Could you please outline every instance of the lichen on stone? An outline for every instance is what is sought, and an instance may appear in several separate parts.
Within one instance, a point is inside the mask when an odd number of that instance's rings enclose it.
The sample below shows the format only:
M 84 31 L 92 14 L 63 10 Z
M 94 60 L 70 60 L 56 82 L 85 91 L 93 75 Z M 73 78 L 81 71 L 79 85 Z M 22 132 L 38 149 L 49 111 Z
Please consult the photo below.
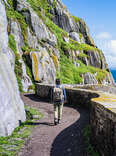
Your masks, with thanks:
M 55 56 L 52 52 L 52 58 L 56 68 L 58 68 L 58 64 L 59 64 L 57 56 Z
M 32 57 L 34 66 L 34 76 L 36 81 L 39 81 L 38 68 L 38 61 L 37 57 L 35 53 L 32 53 Z

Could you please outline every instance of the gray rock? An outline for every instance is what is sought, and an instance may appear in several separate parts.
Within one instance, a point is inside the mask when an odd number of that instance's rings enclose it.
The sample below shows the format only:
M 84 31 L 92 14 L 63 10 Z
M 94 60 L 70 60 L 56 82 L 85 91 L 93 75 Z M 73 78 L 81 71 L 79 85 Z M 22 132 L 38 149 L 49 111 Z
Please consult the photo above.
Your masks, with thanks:
M 33 115 L 33 119 L 39 119 L 41 117 L 38 115 Z
M 17 0 L 16 10 L 20 12 L 23 10 L 21 9 L 27 9 L 31 7 L 29 4 L 29 2 L 28 4 L 26 0 Z
M 68 37 L 63 37 L 63 40 L 68 43 L 70 42 L 70 38 Z
M 43 22 L 36 14 L 35 12 L 31 10 L 30 12 L 31 16 L 31 22 L 33 31 L 37 37 L 38 40 L 42 40 L 45 41 L 54 46 L 57 44 L 57 40 L 55 35 L 49 31 L 49 30 Z
M 70 32 L 69 35 L 72 39 L 80 43 L 81 42 L 80 39 L 79 34 L 76 32 Z
M 7 30 L 6 32 L 7 28 L 7 22 L 5 8 L 3 4 L 2 0 L 0 0 L 0 51 L 7 53 L 6 52 L 7 47 L 8 49 L 7 45 L 8 47 L 8 39 Z
M 29 48 L 30 47 L 35 49 L 39 48 L 37 37 L 32 34 L 28 26 L 27 31 L 27 35 Z
M 108 69 L 108 65 L 106 61 L 105 57 L 102 51 L 97 52 L 99 51 L 86 51 L 85 54 L 86 54 L 90 57 L 87 58 L 89 65 L 96 67 L 101 69 L 106 70 Z
M 1 81 L 0 90 L 0 136 L 6 136 L 11 134 L 14 129 L 18 126 L 19 126 L 19 121 L 25 121 L 26 117 L 25 114 L 24 105 L 20 97 L 20 96 L 16 79 L 14 72 L 11 66 L 11 62 L 10 61 L 12 57 L 10 58 L 8 53 L 8 43 L 7 26 L 7 22 L 6 17 L 5 8 L 1 0 L 0 1 L 0 22 L 1 20 L 0 29 L 0 38 L 1 36 L 0 43 L 0 83 Z
M 95 46 L 95 44 L 93 40 L 90 36 L 88 27 L 87 26 L 83 20 L 81 19 L 77 22 L 75 21 L 67 10 L 65 6 L 60 2 L 62 1 L 57 1 L 57 6 L 56 4 L 55 9 L 51 3 L 51 7 L 52 7 L 51 13 L 54 15 L 53 18 L 54 23 L 56 24 L 64 30 L 68 32 L 69 33 L 75 32 L 76 33 L 81 33 L 83 36 L 81 40 L 81 43 L 86 43 L 90 45 Z M 74 33 L 72 37 L 72 34 L 70 34 L 71 38 L 75 39 L 74 40 L 76 39 L 76 41 L 79 41 L 77 35 L 75 37 Z
M 7 55 L 9 59 L 11 66 L 14 72 L 15 64 L 15 55 L 13 51 L 8 47 Z
M 87 57 L 80 57 L 79 60 L 81 60 L 87 67 L 89 64 L 89 62 Z
M 18 0 L 17 9 L 17 10 L 21 12 L 24 8 L 27 9 L 25 12 L 23 10 L 23 15 L 25 16 L 27 24 L 29 24 L 30 27 L 37 38 L 38 40 L 42 40 L 47 42 L 53 46 L 55 46 L 57 44 L 57 40 L 55 35 L 52 33 L 50 31 L 47 26 L 46 26 L 42 20 L 35 12 L 31 7 L 26 1 L 22 1 L 22 0 L 20 1 Z
M 64 9 L 61 9 L 60 6 L 56 5 L 56 7 L 54 9 L 53 15 L 54 14 L 53 18 L 53 22 L 63 29 L 64 30 L 68 32 L 76 31 L 79 32 L 79 29 L 73 19 L 69 13 L 64 11 Z
M 94 75 L 90 73 L 86 73 L 83 75 L 84 83 L 85 84 L 98 84 L 98 81 L 96 79 L 95 75 Z
M 99 68 L 101 68 L 101 58 L 99 53 L 97 52 L 99 51 L 88 51 L 84 52 L 90 57 L 88 59 L 89 65 Z
M 60 59 L 60 51 L 55 47 L 54 47 L 51 45 L 47 43 L 44 43 L 44 46 L 49 53 L 51 57 L 52 53 L 51 55 L 52 52 L 55 56 L 57 56 L 58 59 Z
M 10 23 L 11 34 L 14 36 L 16 42 L 17 52 L 18 54 L 19 52 L 20 56 L 24 53 L 22 51 L 21 48 L 22 47 L 24 46 L 24 40 L 22 34 L 21 27 L 20 29 L 20 24 L 18 22 L 11 20 Z
M 6 5 L 10 7 L 10 6 L 7 1 L 8 0 L 3 0 Z
M 83 35 L 85 42 L 86 43 L 90 45 L 95 46 L 95 44 L 93 40 L 90 36 L 89 29 L 86 24 L 81 18 L 79 22 L 80 23 L 77 23 L 79 27 L 79 32 Z
M 99 52 L 101 59 L 101 69 L 102 69 L 105 70 L 103 69 L 108 69 L 108 65 L 106 61 L 106 59 L 103 52 L 101 50 L 100 53 Z
M 24 92 L 28 92 L 28 89 L 31 85 L 32 87 L 32 82 L 29 76 L 27 75 L 26 70 L 26 66 L 23 60 L 21 58 L 20 62 L 22 63 L 22 82 L 21 80 L 22 84 L 22 88 Z
M 81 37 L 79 33 L 75 32 L 70 32 L 69 35 L 71 38 L 79 43 L 86 43 L 84 38 L 82 34 L 81 33 Z
M 47 48 L 44 48 L 40 47 L 40 52 L 31 52 L 30 54 L 32 61 L 32 67 L 34 79 L 39 82 L 49 83 L 53 83 L 55 82 L 56 74 L 56 70 L 55 65 L 53 61 L 52 56 L 51 58 L 46 49 Z
M 57 0 L 56 3 L 55 7 L 52 2 L 52 0 L 50 4 L 51 6 L 51 14 L 53 14 L 53 22 L 63 29 L 64 30 L 68 32 L 70 32 L 74 31 L 79 32 L 79 30 L 77 26 L 69 12 L 67 10 L 63 3 L 59 0 Z
M 25 116 L 24 105 L 20 97 L 17 84 L 16 78 L 14 72 L 11 67 L 11 65 L 7 56 L 1 52 L 0 57 L 0 63 L 1 61 L 0 70 L 0 83 L 1 81 L 0 90 L 0 119 L 1 117 L 0 124 L 0 136 L 3 136 L 10 135 L 14 129 L 15 128 L 19 125 L 19 120 L 24 121 L 25 121 Z
M 27 76 L 26 70 L 26 66 L 22 58 L 22 54 L 23 54 L 21 47 L 25 46 L 24 45 L 24 40 L 22 34 L 21 27 L 20 29 L 20 24 L 18 22 L 14 21 L 11 20 L 10 25 L 11 29 L 11 33 L 14 37 L 16 42 L 17 52 L 20 56 L 20 60 L 19 60 L 22 65 L 22 82 L 21 80 L 22 84 L 22 88 L 24 92 L 27 92 L 30 85 L 31 87 L 32 83 L 32 82 L 28 75 Z M 33 43 L 29 43 L 29 45 L 31 44 Z M 30 37 L 29 35 L 28 39 Z M 32 37 L 31 39 L 33 39 Z
M 110 72 L 106 74 L 108 75 L 104 78 L 104 79 L 102 83 L 102 84 L 107 85 L 107 84 L 110 85 L 108 84 L 113 85 L 115 85 L 115 82 L 111 73 Z

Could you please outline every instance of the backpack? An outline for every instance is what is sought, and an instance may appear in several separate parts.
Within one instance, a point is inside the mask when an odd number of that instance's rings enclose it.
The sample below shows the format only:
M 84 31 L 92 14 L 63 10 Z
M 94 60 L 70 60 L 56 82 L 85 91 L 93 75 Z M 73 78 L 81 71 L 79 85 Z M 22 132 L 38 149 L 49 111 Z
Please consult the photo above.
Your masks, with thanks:
M 54 87 L 53 92 L 53 100 L 56 101 L 62 101 L 64 97 L 63 92 L 63 91 L 62 87 Z

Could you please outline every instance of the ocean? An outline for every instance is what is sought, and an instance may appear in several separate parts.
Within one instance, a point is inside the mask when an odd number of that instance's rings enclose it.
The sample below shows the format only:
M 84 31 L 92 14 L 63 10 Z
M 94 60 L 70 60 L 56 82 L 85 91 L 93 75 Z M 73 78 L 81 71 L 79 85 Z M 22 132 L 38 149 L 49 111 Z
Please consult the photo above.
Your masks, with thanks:
M 110 69 L 111 72 L 116 83 L 116 69 Z

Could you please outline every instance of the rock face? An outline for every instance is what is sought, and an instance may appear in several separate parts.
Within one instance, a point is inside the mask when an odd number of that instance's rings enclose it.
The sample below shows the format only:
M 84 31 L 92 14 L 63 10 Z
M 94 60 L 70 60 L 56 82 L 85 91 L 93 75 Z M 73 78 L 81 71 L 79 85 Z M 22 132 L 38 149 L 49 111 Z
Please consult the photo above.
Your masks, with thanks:
M 43 81 L 46 83 L 50 83 L 54 82 L 56 77 L 55 74 L 56 76 L 56 71 L 55 66 L 52 59 L 50 57 L 47 52 L 45 48 L 43 48 L 42 47 L 41 52 L 33 52 L 29 55 L 31 55 L 32 62 L 32 66 L 34 78 L 35 80 L 40 82 Z
M 9 31 L 9 35 L 13 35 L 16 43 L 16 48 L 17 52 L 20 57 L 19 61 L 22 67 L 22 74 L 18 74 L 21 80 L 20 85 L 22 85 L 22 90 L 27 92 L 32 85 L 33 85 L 32 80 L 33 76 L 33 82 L 35 81 L 41 83 L 54 83 L 56 77 L 60 77 L 63 83 L 96 84 L 101 83 L 103 84 L 108 83 L 113 84 L 114 82 L 112 76 L 108 71 L 108 66 L 106 62 L 105 58 L 102 52 L 98 49 L 97 49 L 95 44 L 92 38 L 90 37 L 89 30 L 86 24 L 82 19 L 72 16 L 65 7 L 60 0 L 50 1 L 45 0 L 45 4 L 43 5 L 41 0 L 35 4 L 35 1 L 30 2 L 30 0 L 25 1 L 21 0 L 15 0 L 12 5 L 10 3 L 8 8 L 12 7 L 14 10 L 13 14 L 16 13 L 15 18 L 8 15 Z M 79 69 L 79 71 L 75 79 L 75 71 Z M 27 65 L 31 72 L 30 75 L 27 70 Z M 70 69 L 74 68 L 74 70 L 69 71 L 69 67 Z M 104 69 L 104 74 L 105 75 L 101 74 Z M 94 71 L 90 67 L 94 67 Z M 67 62 L 65 58 L 65 57 L 67 57 Z M 72 64 L 69 64 L 71 60 Z M 88 69 L 85 69 L 87 65 Z M 82 66 L 82 72 L 80 69 Z M 28 76 L 32 75 L 32 78 Z M 103 76 L 100 78 L 101 75 Z M 69 73 L 72 72 L 72 74 Z
M 84 84 L 97 84 L 98 83 L 95 77 L 96 76 L 90 73 L 86 73 L 85 75 L 84 73 Z
M 8 49 L 8 39 L 7 26 L 7 22 L 5 9 L 4 5 L 1 0 L 0 1 L 0 22 L 1 20 L 0 29 L 0 84 L 1 82 L 0 87 L 0 136 L 5 136 L 10 135 L 15 128 L 19 125 L 19 121 L 25 121 L 26 117 L 25 116 L 24 105 L 20 97 L 17 83 L 16 78 L 14 73 L 14 69 L 13 65 L 14 55 L 13 55 L 11 50 Z

